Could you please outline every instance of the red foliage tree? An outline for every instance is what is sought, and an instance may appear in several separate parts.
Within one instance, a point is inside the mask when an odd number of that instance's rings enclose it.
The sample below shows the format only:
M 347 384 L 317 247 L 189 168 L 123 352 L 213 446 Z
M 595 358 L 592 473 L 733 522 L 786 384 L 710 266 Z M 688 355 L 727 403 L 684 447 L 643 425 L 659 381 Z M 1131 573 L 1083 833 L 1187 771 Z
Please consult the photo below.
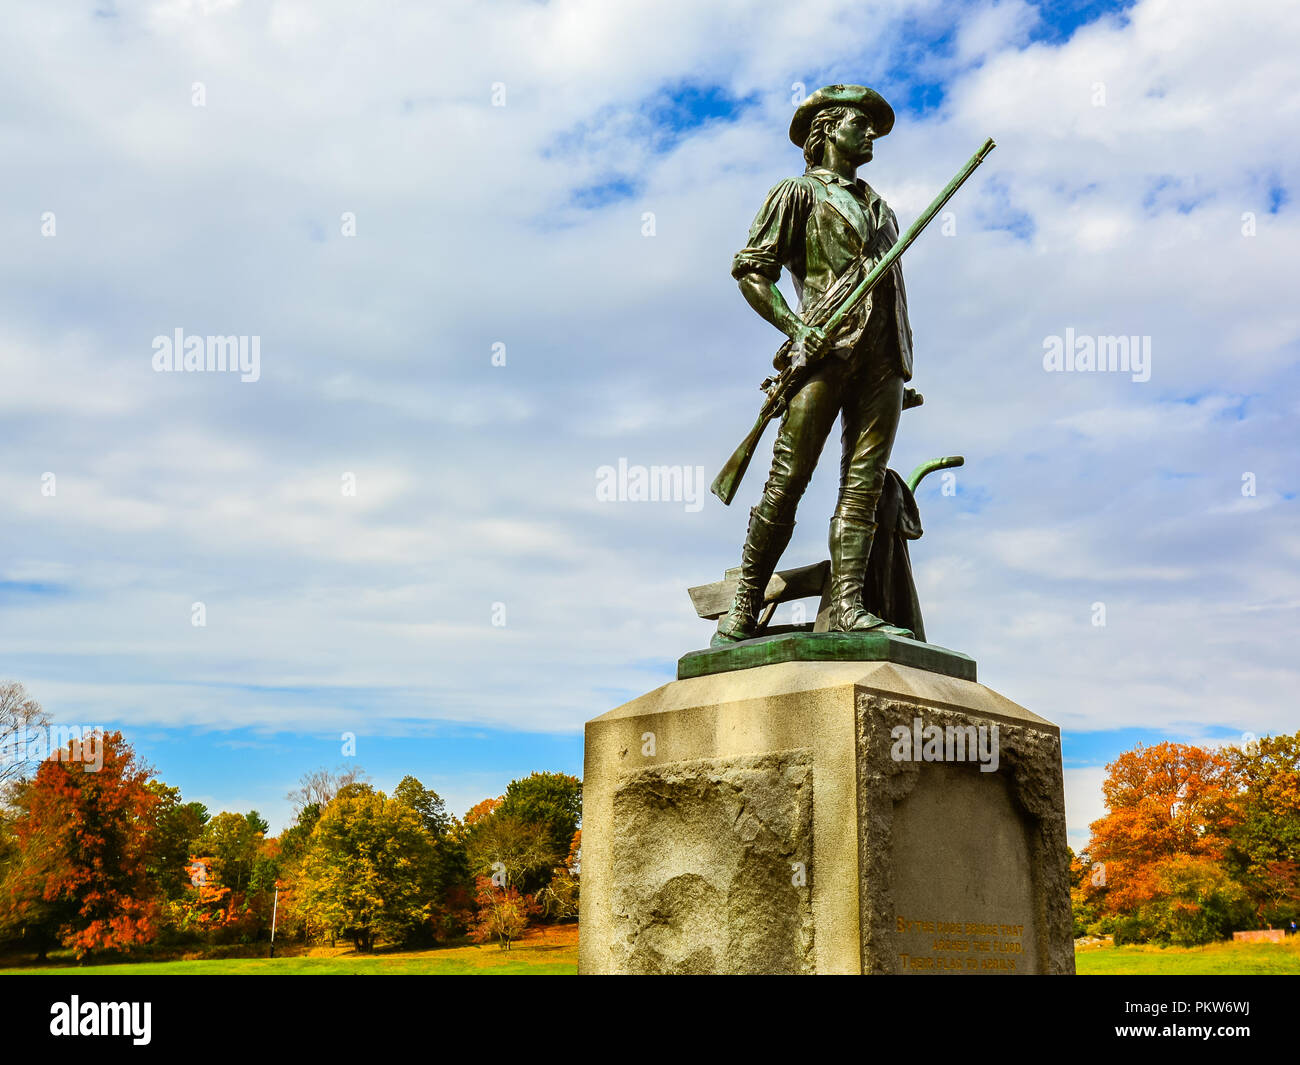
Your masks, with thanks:
M 541 912 L 541 908 L 533 896 L 521 894 L 515 887 L 504 888 L 496 886 L 490 878 L 478 877 L 476 883 L 476 896 L 477 914 L 470 931 L 470 937 L 476 942 L 483 943 L 495 938 L 502 949 L 509 950 L 512 942 L 522 936 L 531 917 Z
M 146 787 L 153 771 L 140 763 L 120 732 L 103 734 L 101 767 L 74 759 L 72 750 L 62 752 L 68 757 L 43 761 L 33 780 L 21 788 L 17 803 L 20 812 L 12 825 L 22 859 L 7 880 L 8 917 L 43 954 L 55 941 L 71 948 L 79 959 L 94 950 L 121 949 L 149 941 L 156 935 L 159 915 L 157 892 L 146 872 L 153 808 L 159 798 Z

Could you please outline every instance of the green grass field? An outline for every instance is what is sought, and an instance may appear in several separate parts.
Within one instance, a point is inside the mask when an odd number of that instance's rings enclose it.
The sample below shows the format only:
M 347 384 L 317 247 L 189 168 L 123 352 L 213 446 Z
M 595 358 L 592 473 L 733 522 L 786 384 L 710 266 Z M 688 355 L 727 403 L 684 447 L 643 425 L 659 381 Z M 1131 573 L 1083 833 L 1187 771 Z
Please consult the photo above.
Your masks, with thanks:
M 343 948 L 275 958 L 196 960 L 79 966 L 56 960 L 47 965 L 0 969 L 0 975 L 29 974 L 290 975 L 575 975 L 577 971 L 577 929 L 571 926 L 533 934 L 507 952 L 491 945 L 452 947 L 433 950 L 360 955 Z M 1076 952 L 1077 972 L 1082 975 L 1215 975 L 1300 974 L 1300 943 L 1293 940 L 1283 945 L 1219 943 L 1202 948 L 1163 948 L 1145 946 L 1099 947 Z
M 342 948 L 336 951 L 318 950 L 305 954 L 268 958 L 140 962 L 79 967 L 54 958 L 49 965 L 0 969 L 0 975 L 22 974 L 131 975 L 567 975 L 577 975 L 577 927 L 570 926 L 547 931 L 543 936 L 533 933 L 506 952 L 493 945 L 452 947 L 423 951 L 387 952 L 364 956 Z
M 1222 942 L 1199 948 L 1163 948 L 1148 946 L 1100 947 L 1076 951 L 1076 969 L 1080 975 L 1237 975 L 1300 974 L 1300 937 L 1290 937 L 1285 944 Z

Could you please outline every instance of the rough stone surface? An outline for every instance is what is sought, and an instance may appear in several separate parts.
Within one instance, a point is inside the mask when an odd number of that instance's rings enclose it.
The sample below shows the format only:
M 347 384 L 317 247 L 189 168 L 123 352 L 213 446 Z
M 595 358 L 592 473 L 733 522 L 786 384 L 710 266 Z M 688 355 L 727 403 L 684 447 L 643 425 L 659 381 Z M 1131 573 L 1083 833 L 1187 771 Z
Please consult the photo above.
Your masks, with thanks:
M 1056 726 L 974 681 L 891 662 L 795 662 L 678 680 L 587 723 L 585 754 L 580 962 L 581 972 L 1072 973 L 1073 963 L 1059 734 Z M 998 728 L 998 770 L 985 773 L 974 762 L 897 760 L 891 751 L 892 729 L 919 721 L 928 726 Z M 805 862 L 806 884 L 795 886 L 791 869 Z
M 796 974 L 813 972 L 811 895 L 806 873 L 812 857 L 812 753 L 804 749 L 756 757 L 678 762 L 629 773 L 619 784 L 614 797 L 613 896 L 614 930 L 611 957 L 617 970 L 634 974 Z

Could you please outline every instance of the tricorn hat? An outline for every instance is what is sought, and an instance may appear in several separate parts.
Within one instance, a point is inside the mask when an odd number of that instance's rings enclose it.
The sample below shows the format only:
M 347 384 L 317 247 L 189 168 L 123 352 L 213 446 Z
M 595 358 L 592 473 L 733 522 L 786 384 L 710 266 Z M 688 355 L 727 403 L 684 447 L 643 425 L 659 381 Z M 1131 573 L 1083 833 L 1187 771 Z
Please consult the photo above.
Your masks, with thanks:
M 872 89 L 857 85 L 835 84 L 818 89 L 807 97 L 797 108 L 792 119 L 789 132 L 791 141 L 798 147 L 804 148 L 814 117 L 826 107 L 849 106 L 860 108 L 872 118 L 876 136 L 883 136 L 889 133 L 895 121 L 894 111 L 887 101 Z

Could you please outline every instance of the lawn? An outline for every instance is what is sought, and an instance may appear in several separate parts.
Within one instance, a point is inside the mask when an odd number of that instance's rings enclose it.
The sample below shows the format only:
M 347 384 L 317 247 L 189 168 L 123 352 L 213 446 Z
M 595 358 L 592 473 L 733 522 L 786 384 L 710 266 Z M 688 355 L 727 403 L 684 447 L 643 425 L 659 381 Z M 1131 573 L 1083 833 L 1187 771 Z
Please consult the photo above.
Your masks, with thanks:
M 508 952 L 493 945 L 451 947 L 432 950 L 383 952 L 367 956 L 342 947 L 332 950 L 321 948 L 272 959 L 267 958 L 142 962 L 79 967 L 58 958 L 46 966 L 0 969 L 0 974 L 302 975 L 575 975 L 577 971 L 577 927 L 572 925 L 532 931 Z M 1161 948 L 1148 946 L 1094 947 L 1076 951 L 1077 972 L 1082 975 L 1211 975 L 1300 974 L 1300 943 L 1294 938 L 1282 945 L 1259 943 L 1220 943 L 1201 948 Z
M 421 951 L 385 952 L 362 956 L 347 948 L 317 950 L 273 958 L 260 958 L 123 963 L 82 967 L 56 959 L 46 966 L 0 969 L 0 974 L 150 975 L 577 975 L 577 927 L 572 925 L 533 931 L 507 952 L 494 945 L 452 947 Z
M 1233 975 L 1300 974 L 1300 937 L 1289 937 L 1285 944 L 1221 942 L 1198 948 L 1184 948 L 1129 945 L 1120 947 L 1103 946 L 1076 951 L 1076 969 L 1080 975 Z

